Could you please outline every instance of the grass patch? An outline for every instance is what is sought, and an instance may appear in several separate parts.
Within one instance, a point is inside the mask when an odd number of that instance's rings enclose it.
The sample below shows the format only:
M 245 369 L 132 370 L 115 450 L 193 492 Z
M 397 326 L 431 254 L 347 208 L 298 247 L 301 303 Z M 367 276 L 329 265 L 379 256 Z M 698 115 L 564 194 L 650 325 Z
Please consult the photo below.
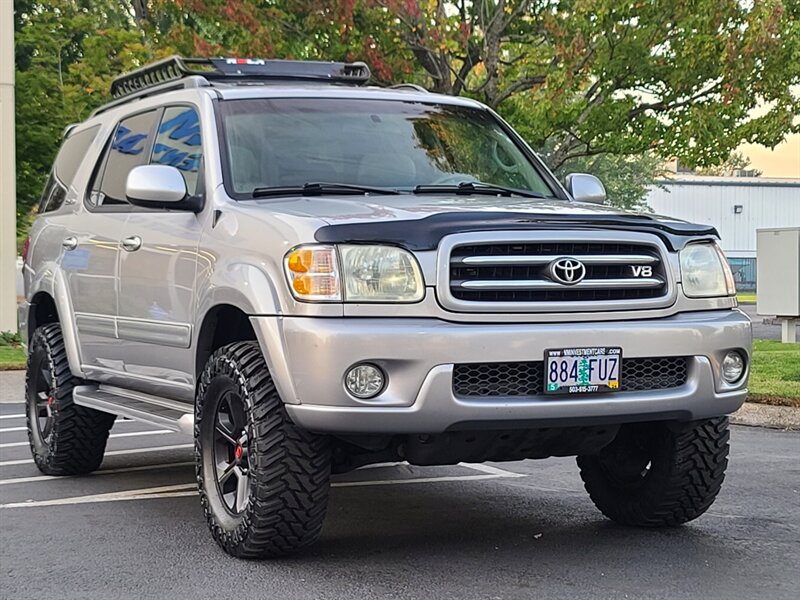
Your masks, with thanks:
M 736 296 L 739 302 L 745 304 L 755 304 L 757 301 L 757 296 L 756 292 L 738 292 Z
M 749 385 L 749 401 L 777 405 L 800 407 L 800 344 L 784 344 L 778 341 L 768 340 L 755 340 Z
M 25 350 L 20 346 L 15 347 L 11 346 L 4 346 L 0 345 L 0 371 L 5 370 L 24 369 L 26 364 L 26 357 Z

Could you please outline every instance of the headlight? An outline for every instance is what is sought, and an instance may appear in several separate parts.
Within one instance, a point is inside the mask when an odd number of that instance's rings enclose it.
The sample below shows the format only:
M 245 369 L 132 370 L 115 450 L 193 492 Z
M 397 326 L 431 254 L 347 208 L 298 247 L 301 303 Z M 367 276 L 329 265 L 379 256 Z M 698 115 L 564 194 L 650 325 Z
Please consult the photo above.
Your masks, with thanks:
M 696 243 L 686 246 L 680 253 L 680 262 L 683 290 L 688 297 L 718 297 L 735 295 L 735 285 L 732 273 L 723 252 L 716 243 Z
M 390 246 L 368 245 L 345 245 L 337 247 L 324 245 L 308 245 L 295 248 L 286 255 L 284 267 L 292 294 L 299 300 L 314 302 L 408 302 L 417 302 L 424 297 L 424 285 L 418 263 L 412 254 L 402 249 Z
M 412 254 L 402 249 L 390 246 L 366 245 L 348 245 L 339 247 L 342 261 L 342 267 L 345 292 L 344 296 L 346 302 L 416 302 L 422 299 L 425 291 L 420 270 L 416 260 Z
M 287 254 L 284 262 L 284 266 L 290 288 L 294 297 L 300 300 L 315 302 L 325 301 L 334 302 L 341 300 L 340 281 L 335 247 L 331 246 L 300 246 Z

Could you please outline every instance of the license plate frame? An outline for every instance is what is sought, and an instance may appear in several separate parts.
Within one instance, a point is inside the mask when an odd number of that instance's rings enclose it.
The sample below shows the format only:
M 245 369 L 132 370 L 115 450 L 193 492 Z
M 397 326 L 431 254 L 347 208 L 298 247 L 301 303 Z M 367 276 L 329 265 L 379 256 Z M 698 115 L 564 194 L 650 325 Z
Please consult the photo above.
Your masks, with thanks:
M 622 348 L 614 346 L 594 346 L 592 347 L 581 347 L 549 349 L 544 352 L 544 392 L 549 395 L 568 394 L 575 394 L 579 395 L 619 391 L 621 383 Z M 555 363 L 555 374 L 550 368 Z M 556 381 L 551 381 L 552 376 L 556 376 Z

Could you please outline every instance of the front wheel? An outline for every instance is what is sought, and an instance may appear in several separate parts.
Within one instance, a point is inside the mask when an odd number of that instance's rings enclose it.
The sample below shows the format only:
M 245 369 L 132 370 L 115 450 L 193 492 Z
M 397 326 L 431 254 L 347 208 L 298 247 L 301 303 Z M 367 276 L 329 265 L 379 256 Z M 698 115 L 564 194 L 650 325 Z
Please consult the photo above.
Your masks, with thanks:
M 195 441 L 198 483 L 201 501 L 210 530 L 217 543 L 230 555 L 245 558 L 259 558 L 285 555 L 309 545 L 319 538 L 327 506 L 331 459 L 328 439 L 296 427 L 287 414 L 272 381 L 259 346 L 256 342 L 246 341 L 231 344 L 220 349 L 211 356 L 201 376 L 195 412 Z
M 681 525 L 702 515 L 712 504 L 721 488 L 727 464 L 729 432 L 727 417 L 719 417 L 677 429 L 665 423 L 627 425 L 621 428 L 616 439 L 597 454 L 578 457 L 577 461 L 585 487 L 597 508 L 607 517 L 621 524 L 644 527 L 664 527 Z

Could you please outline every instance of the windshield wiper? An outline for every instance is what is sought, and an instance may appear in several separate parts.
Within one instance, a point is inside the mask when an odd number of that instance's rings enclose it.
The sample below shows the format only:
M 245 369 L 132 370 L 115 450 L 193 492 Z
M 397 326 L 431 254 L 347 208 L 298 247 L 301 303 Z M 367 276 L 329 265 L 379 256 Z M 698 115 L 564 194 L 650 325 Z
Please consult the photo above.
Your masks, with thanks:
M 456 184 L 429 184 L 417 185 L 413 191 L 416 194 L 439 193 L 451 193 L 461 195 L 483 194 L 490 195 L 510 196 L 514 195 L 531 198 L 544 199 L 548 196 L 528 190 L 524 190 L 476 181 L 466 181 Z
M 299 195 L 297 196 L 318 196 L 326 194 L 333 194 L 360 195 L 371 194 L 394 195 L 403 193 L 395 189 L 339 183 L 313 182 L 308 182 L 301 186 L 275 186 L 255 188 L 252 192 L 252 198 L 259 198 Z

